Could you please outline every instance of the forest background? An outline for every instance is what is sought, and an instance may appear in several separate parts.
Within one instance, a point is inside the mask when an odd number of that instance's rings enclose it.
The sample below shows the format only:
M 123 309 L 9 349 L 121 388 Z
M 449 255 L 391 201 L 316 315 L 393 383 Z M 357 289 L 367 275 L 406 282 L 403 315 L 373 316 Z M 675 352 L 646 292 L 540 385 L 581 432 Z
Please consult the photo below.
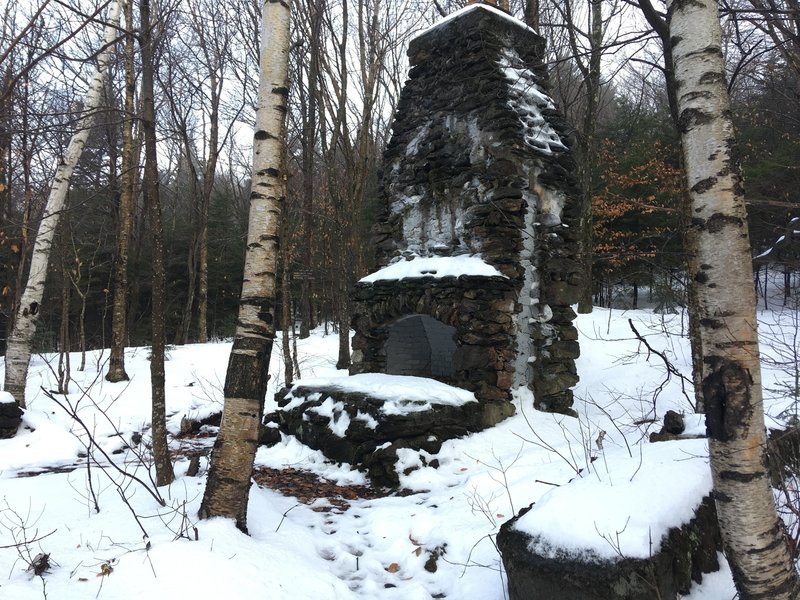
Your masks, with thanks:
M 279 274 L 278 327 L 304 337 L 318 324 L 341 333 L 339 366 L 348 365 L 349 287 L 370 269 L 369 229 L 375 205 L 382 150 L 390 135 L 393 110 L 406 75 L 405 52 L 409 39 L 461 5 L 452 3 L 382 0 L 305 0 L 295 3 L 290 58 L 288 190 Z M 642 294 L 665 311 L 685 304 L 680 155 L 665 55 L 664 10 L 646 0 L 545 0 L 510 4 L 510 10 L 546 37 L 551 94 L 574 127 L 574 144 L 592 223 L 592 300 L 598 305 L 636 308 Z M 230 337 L 234 330 L 242 272 L 249 200 L 249 171 L 257 77 L 259 3 L 248 0 L 153 2 L 150 24 L 160 195 L 166 263 L 166 337 L 172 345 Z M 125 110 L 124 36 L 121 30 L 97 120 L 73 177 L 65 210 L 57 231 L 33 351 L 83 350 L 110 346 L 121 220 L 130 218 L 131 240 L 126 259 L 128 280 L 125 345 L 150 344 L 153 250 L 142 186 L 143 157 L 142 96 L 134 80 L 133 112 Z M 82 102 L 98 52 L 107 2 L 41 0 L 37 3 L 3 2 L 0 44 L 0 354 L 5 344 L 26 281 L 32 247 L 56 166 L 82 113 Z M 799 266 L 793 220 L 798 215 L 800 88 L 800 21 L 794 1 L 738 0 L 721 3 L 728 81 L 746 181 L 753 253 L 758 269 L 780 269 L 788 275 Z M 123 124 L 128 113 L 132 124 L 132 165 L 123 165 Z M 134 201 L 128 213 L 120 207 L 125 172 L 133 173 Z M 142 57 L 134 45 L 132 59 L 141 73 Z

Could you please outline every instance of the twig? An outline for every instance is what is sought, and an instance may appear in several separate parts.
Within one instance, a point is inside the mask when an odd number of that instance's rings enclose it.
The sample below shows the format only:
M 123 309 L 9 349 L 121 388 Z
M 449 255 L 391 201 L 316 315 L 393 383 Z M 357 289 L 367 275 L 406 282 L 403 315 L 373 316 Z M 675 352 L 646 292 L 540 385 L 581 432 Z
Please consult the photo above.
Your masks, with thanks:
M 578 476 L 583 470 L 577 466 L 577 462 L 572 456 L 572 461 L 562 454 L 556 448 L 544 441 L 544 440 L 535 430 L 524 410 L 521 411 L 521 412 L 530 430 L 538 441 L 531 440 L 524 437 L 516 432 L 511 432 L 525 442 L 531 443 L 554 453 L 567 463 L 575 472 Z
M 633 320 L 629 317 L 628 323 L 636 338 L 640 342 L 648 349 L 648 360 L 650 354 L 656 354 L 663 362 L 667 372 L 667 377 L 656 389 L 653 394 L 653 405 L 655 410 L 656 400 L 673 375 L 679 378 L 682 393 L 689 403 L 694 406 L 686 391 L 686 385 L 693 387 L 693 382 L 679 371 L 670 361 L 664 353 L 653 348 L 649 343 L 644 336 L 642 336 L 633 324 Z
M 301 504 L 295 504 L 284 512 L 280 521 L 278 525 L 275 530 L 276 534 L 277 533 L 289 512 L 300 505 Z
M 28 544 L 35 543 L 40 541 L 54 534 L 58 530 L 54 530 L 46 534 L 33 538 L 29 540 L 26 539 L 21 542 L 16 543 L 7 545 L 0 545 L 0 549 L 4 549 L 17 548 L 23 545 Z
M 154 490 L 138 477 L 126 471 L 114 462 L 108 454 L 94 439 L 89 428 L 72 408 L 65 402 L 63 403 L 51 393 L 43 388 L 41 388 L 45 395 L 51 399 L 82 427 L 89 439 L 89 447 L 93 447 L 97 449 L 108 462 L 109 466 L 113 468 L 124 477 L 132 480 L 140 484 L 153 498 L 161 507 L 166 506 L 166 502 L 157 491 Z M 94 454 L 89 452 L 90 456 Z

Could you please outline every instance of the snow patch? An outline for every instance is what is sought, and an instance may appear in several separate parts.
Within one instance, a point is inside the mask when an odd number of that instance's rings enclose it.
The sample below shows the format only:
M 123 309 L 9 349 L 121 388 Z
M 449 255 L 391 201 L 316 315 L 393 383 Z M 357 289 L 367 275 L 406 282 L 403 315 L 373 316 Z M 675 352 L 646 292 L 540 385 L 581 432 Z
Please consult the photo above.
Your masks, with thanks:
M 421 142 L 425 137 L 428 133 L 430 129 L 430 123 L 426 123 L 421 127 L 420 127 L 414 138 L 411 140 L 406 148 L 406 152 L 405 153 L 406 157 L 415 156 L 419 150 L 419 146 Z
M 378 424 L 377 420 L 369 414 L 358 411 L 356 416 L 353 420 L 363 421 L 366 427 L 373 430 L 377 428 Z
M 470 4 L 448 15 L 430 27 L 418 34 L 415 39 L 429 34 L 444 25 L 474 10 L 484 10 L 492 13 L 512 23 L 518 27 L 538 35 L 535 30 L 531 28 L 507 13 L 489 5 L 483 4 Z
M 615 456 L 614 462 L 606 462 L 601 455 L 590 467 L 568 484 L 555 488 L 540 498 L 530 511 L 521 517 L 515 524 L 516 529 L 535 537 L 530 546 L 533 551 L 553 556 L 563 552 L 573 556 L 615 560 L 622 558 L 647 558 L 660 550 L 662 538 L 670 528 L 678 527 L 692 519 L 696 508 L 712 488 L 711 472 L 708 464 L 707 441 L 703 439 L 643 444 L 632 457 Z
M 350 418 L 344 408 L 344 403 L 335 401 L 329 397 L 320 405 L 309 408 L 306 412 L 310 412 L 329 418 L 329 427 L 332 433 L 341 438 L 345 437 L 346 431 L 350 423 Z
M 508 82 L 510 99 L 508 103 L 522 123 L 525 142 L 531 147 L 546 155 L 550 155 L 567 149 L 558 134 L 546 120 L 542 114 L 543 109 L 551 110 L 555 108 L 553 101 L 540 87 L 536 75 L 526 67 L 516 50 L 504 47 L 501 51 L 501 57 L 498 63 Z
M 389 375 L 378 373 L 367 373 L 343 377 L 306 379 L 296 381 L 295 387 L 333 389 L 348 393 L 359 393 L 384 401 L 382 411 L 386 414 L 399 415 L 428 410 L 434 405 L 457 406 L 477 401 L 472 392 L 451 386 L 435 380 L 420 377 L 396 375 Z M 333 405 L 323 409 L 328 414 L 332 414 Z
M 489 277 L 493 276 L 506 277 L 494 267 L 485 262 L 478 256 L 460 255 L 452 257 L 416 257 L 411 260 L 401 260 L 379 270 L 361 279 L 360 283 L 371 283 L 383 280 L 400 280 L 408 278 L 416 278 L 428 276 L 438 278 L 464 275 Z

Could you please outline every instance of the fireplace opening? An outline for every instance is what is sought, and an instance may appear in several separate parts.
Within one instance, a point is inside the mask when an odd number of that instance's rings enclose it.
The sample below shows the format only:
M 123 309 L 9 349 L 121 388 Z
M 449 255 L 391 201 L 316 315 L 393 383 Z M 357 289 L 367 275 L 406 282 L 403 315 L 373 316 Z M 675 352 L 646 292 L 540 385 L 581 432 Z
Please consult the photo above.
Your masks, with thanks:
M 385 344 L 386 358 L 386 374 L 408 375 L 447 380 L 452 380 L 454 376 L 453 357 L 457 347 L 455 340 L 456 329 L 425 315 L 410 315 L 397 320 L 388 327 L 388 337 Z

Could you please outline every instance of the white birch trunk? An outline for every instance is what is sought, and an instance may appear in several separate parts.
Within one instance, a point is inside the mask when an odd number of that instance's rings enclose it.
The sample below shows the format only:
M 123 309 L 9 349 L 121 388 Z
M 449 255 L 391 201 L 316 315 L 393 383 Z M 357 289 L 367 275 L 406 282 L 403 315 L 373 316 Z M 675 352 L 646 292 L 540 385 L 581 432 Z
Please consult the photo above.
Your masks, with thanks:
M 226 375 L 223 417 L 211 461 L 206 489 L 200 511 L 201 518 L 220 516 L 235 518 L 239 528 L 246 531 L 247 504 L 268 376 L 269 359 L 275 335 L 274 315 L 278 251 L 281 216 L 286 193 L 286 176 L 284 168 L 288 82 L 290 0 L 266 0 L 262 6 L 259 92 L 254 136 L 253 165 L 246 256 L 237 328 Z
M 104 37 L 104 46 L 98 57 L 97 65 L 86 96 L 83 110 L 84 114 L 58 166 L 38 230 L 32 254 L 28 279 L 16 313 L 13 329 L 8 339 L 6 354 L 5 391 L 10 393 L 21 407 L 25 407 L 25 387 L 33 340 L 43 295 L 53 238 L 63 211 L 72 173 L 79 160 L 93 124 L 96 112 L 102 98 L 102 92 L 110 60 L 114 52 L 122 4 L 121 0 L 115 0 L 110 7 Z
M 798 597 L 797 576 L 780 528 L 765 461 L 765 434 L 751 255 L 742 183 L 736 158 L 736 143 L 726 85 L 717 3 L 712 0 L 673 0 L 668 3 L 680 125 L 691 212 L 692 241 L 697 245 L 690 275 L 697 294 L 700 333 L 704 355 L 701 376 L 716 503 L 725 552 L 732 569 L 740 599 L 760 599 L 780 600 Z

